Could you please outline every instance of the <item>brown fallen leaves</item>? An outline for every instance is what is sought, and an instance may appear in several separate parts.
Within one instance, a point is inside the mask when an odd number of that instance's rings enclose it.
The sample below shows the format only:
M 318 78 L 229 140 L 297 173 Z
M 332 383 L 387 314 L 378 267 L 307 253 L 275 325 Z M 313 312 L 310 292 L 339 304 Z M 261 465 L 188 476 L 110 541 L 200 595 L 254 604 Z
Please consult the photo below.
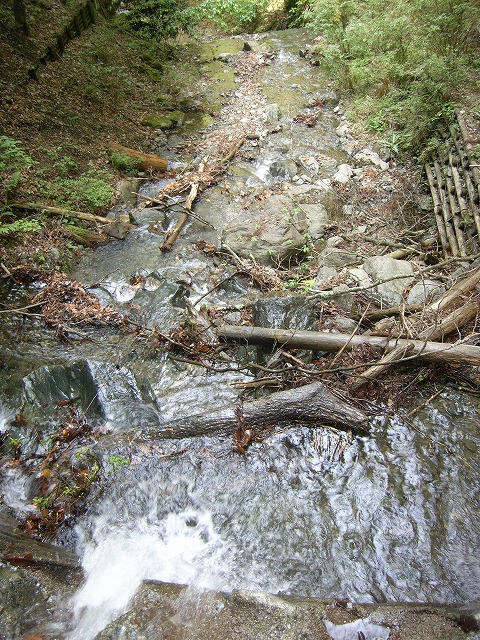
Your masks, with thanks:
M 65 328 L 68 324 L 79 325 L 105 325 L 118 327 L 124 325 L 124 318 L 118 311 L 110 307 L 102 307 L 94 295 L 86 291 L 81 284 L 61 273 L 54 273 L 44 289 L 31 300 L 32 304 L 41 304 L 43 317 L 48 324 L 60 329 Z

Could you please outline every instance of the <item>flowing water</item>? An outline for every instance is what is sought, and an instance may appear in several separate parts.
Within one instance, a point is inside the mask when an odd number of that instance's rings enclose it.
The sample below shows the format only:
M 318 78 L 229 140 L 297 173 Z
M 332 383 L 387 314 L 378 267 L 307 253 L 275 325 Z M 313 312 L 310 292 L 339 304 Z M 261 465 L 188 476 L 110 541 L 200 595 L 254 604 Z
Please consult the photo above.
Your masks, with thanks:
M 339 462 L 334 454 L 339 437 L 331 431 L 293 426 L 250 446 L 247 456 L 235 452 L 231 439 L 217 437 L 158 442 L 135 435 L 128 406 L 115 414 L 114 433 L 120 433 L 115 452 L 130 459 L 130 465 L 118 469 L 108 489 L 77 524 L 74 538 L 87 576 L 72 603 L 74 617 L 67 630 L 70 640 L 92 640 L 109 622 L 124 611 L 143 580 L 152 579 L 228 591 L 238 587 L 295 595 L 347 598 L 353 601 L 467 602 L 480 599 L 479 521 L 478 514 L 480 492 L 477 453 L 480 442 L 478 400 L 449 390 L 406 422 L 398 415 L 377 416 L 368 436 L 355 437 Z M 4 371 L 0 379 L 4 399 L 0 417 L 5 429 L 21 401 L 22 380 L 35 368 L 48 365 L 71 366 L 75 361 L 89 362 L 92 378 L 118 374 L 119 384 L 128 381 L 129 397 L 149 402 L 138 390 L 147 386 L 161 421 L 232 404 L 237 393 L 230 383 L 245 378 L 239 374 L 219 374 L 146 354 L 135 341 L 104 330 L 65 344 L 33 321 L 26 333 L 19 320 L 9 319 L 2 328 Z M 160 238 L 147 230 L 147 224 L 131 232 L 125 241 L 100 248 L 86 256 L 76 270 L 77 277 L 92 287 L 102 301 L 120 307 L 136 304 L 148 323 L 166 330 L 181 319 L 185 304 L 206 292 L 220 273 L 211 260 L 194 249 L 196 222 L 190 224 L 190 239 L 181 238 L 172 254 L 159 253 Z M 325 89 L 325 79 L 298 57 L 300 31 L 266 36 L 265 41 L 277 51 L 276 62 L 262 72 L 265 86 L 282 110 L 295 112 L 306 102 L 300 89 L 311 95 Z M 267 181 L 268 169 L 284 145 L 297 154 L 326 150 L 341 162 L 343 152 L 336 147 L 334 114 L 328 111 L 317 129 L 294 141 L 284 132 L 249 169 L 251 180 Z M 28 511 L 30 481 L 16 469 L 2 479 L 1 491 L 8 505 L 22 512 Z M 214 292 L 213 302 L 226 304 L 252 292 L 238 281 Z M 208 207 L 210 220 L 223 218 L 222 192 L 213 190 Z M 143 288 L 132 283 L 132 276 L 145 278 Z

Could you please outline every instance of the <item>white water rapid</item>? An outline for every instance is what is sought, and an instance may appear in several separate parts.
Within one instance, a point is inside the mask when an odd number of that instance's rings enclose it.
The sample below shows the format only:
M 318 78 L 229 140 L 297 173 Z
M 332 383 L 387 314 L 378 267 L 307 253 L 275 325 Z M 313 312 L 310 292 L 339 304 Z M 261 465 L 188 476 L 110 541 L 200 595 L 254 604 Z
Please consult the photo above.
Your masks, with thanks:
M 187 583 L 202 588 L 220 588 L 224 586 L 217 564 L 226 551 L 224 543 L 215 532 L 211 516 L 208 512 L 202 512 L 191 509 L 176 513 L 169 513 L 163 521 L 156 523 L 150 522 L 148 518 L 143 518 L 134 523 L 125 523 L 116 528 L 106 514 L 96 519 L 92 538 L 84 541 L 85 547 L 83 563 L 87 578 L 83 586 L 74 598 L 74 629 L 68 636 L 69 640 L 91 640 L 111 621 L 123 613 L 143 580 L 151 579 L 166 582 Z

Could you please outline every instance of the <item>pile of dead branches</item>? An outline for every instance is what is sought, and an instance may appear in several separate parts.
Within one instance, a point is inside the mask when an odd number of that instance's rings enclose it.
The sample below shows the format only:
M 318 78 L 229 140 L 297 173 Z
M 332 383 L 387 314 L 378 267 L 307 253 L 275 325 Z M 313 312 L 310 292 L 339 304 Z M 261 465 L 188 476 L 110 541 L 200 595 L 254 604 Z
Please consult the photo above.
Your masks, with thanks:
M 290 376 L 294 360 L 296 372 L 325 380 L 327 374 L 342 372 L 347 376 L 345 381 L 350 393 L 356 393 L 365 385 L 385 374 L 390 367 L 400 365 L 410 361 L 432 363 L 436 366 L 448 365 L 480 367 L 480 333 L 477 328 L 480 305 L 480 295 L 476 289 L 480 281 L 480 266 L 469 271 L 435 302 L 422 305 L 402 305 L 398 307 L 362 313 L 352 334 L 333 333 L 329 331 L 307 331 L 246 326 L 223 325 L 217 328 L 217 334 L 222 340 L 264 346 L 279 345 L 281 358 L 262 368 L 263 380 L 276 384 L 284 377 L 284 372 Z M 325 357 L 313 365 L 302 363 L 301 359 L 291 353 L 292 349 L 336 354 L 329 362 Z M 285 354 L 289 363 L 285 366 Z M 351 355 L 345 360 L 346 353 Z
M 117 327 L 123 326 L 124 318 L 118 311 L 110 307 L 102 307 L 96 297 L 92 294 L 87 292 L 81 284 L 60 273 L 54 273 L 44 289 L 32 299 L 31 305 L 40 306 L 43 318 L 49 325 L 61 330 L 75 326 L 99 325 Z

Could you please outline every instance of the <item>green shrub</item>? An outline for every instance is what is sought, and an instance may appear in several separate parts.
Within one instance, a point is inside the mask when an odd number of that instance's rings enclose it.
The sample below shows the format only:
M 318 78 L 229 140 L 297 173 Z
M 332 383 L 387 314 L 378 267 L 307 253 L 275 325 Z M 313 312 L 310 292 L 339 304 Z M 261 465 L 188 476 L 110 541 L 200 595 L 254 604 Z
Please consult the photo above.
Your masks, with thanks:
M 8 193 L 16 189 L 20 183 L 22 178 L 22 171 L 32 166 L 34 162 L 26 153 L 22 147 L 22 143 L 7 136 L 0 136 L 0 195 L 2 200 L 5 201 Z
M 185 0 L 128 0 L 123 3 L 126 11 L 122 16 L 128 28 L 146 38 L 160 41 L 166 38 L 173 38 L 181 31 L 191 33 L 198 14 L 197 10 L 192 9 Z
M 43 183 L 41 187 L 45 197 L 56 201 L 60 205 L 70 209 L 81 209 L 86 207 L 92 212 L 99 208 L 104 207 L 110 204 L 114 190 L 108 181 L 111 177 L 107 172 L 96 169 L 94 166 L 90 166 L 88 170 L 76 178 L 65 177 L 58 177 Z
M 6 236 L 38 231 L 43 226 L 41 222 L 34 218 L 22 218 L 9 223 L 4 223 L 0 221 L 0 236 Z

